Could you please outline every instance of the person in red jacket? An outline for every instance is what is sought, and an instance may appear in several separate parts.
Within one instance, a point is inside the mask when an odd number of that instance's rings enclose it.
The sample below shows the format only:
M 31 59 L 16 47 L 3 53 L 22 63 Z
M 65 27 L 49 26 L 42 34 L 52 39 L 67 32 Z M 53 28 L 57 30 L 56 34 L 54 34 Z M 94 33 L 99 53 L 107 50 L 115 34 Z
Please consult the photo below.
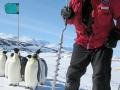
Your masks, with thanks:
M 66 79 L 65 90 L 79 90 L 80 80 L 80 79 L 85 73 L 88 65 L 91 63 L 93 70 L 93 74 L 92 78 L 93 84 L 93 89 L 91 90 L 111 90 L 110 84 L 111 76 L 111 61 L 113 53 L 113 49 L 111 48 L 115 47 L 118 40 L 119 38 L 120 40 L 120 0 L 70 0 L 69 6 L 68 7 L 64 7 L 61 11 L 61 14 L 67 24 L 73 24 L 75 27 L 76 37 L 75 42 L 73 47 L 73 51 L 71 59 L 70 65 L 68 68 L 67 74 L 66 75 Z M 114 23 L 114 20 L 116 20 L 116 23 Z

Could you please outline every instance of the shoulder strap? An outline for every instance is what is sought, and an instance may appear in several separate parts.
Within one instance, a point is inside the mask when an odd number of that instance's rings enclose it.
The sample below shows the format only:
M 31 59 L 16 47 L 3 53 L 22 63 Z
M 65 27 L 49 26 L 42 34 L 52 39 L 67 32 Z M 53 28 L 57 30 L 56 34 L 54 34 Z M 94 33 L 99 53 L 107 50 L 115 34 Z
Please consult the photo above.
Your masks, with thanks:
M 92 10 L 92 8 L 91 1 L 89 0 L 83 0 L 82 3 L 82 22 L 86 25 L 88 25 L 90 18 Z

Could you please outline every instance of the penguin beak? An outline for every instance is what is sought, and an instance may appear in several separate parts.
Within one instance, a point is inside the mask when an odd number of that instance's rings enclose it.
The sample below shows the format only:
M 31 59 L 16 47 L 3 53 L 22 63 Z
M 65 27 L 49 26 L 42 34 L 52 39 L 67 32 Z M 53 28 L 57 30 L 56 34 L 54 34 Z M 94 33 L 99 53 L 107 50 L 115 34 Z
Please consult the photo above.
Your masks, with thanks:
M 38 54 L 42 52 L 39 48 L 36 52 L 36 54 Z

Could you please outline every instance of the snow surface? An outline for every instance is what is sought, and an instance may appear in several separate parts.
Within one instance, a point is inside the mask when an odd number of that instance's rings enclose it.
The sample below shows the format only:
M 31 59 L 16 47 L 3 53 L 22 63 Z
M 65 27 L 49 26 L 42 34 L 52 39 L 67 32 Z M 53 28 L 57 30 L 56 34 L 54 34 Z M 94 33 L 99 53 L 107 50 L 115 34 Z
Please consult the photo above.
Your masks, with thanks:
M 42 53 L 41 52 L 40 57 L 45 59 L 47 63 L 48 67 L 48 75 L 45 85 L 41 85 L 43 86 L 37 85 L 39 86 L 35 89 L 38 90 L 52 90 L 51 88 L 53 80 L 55 68 L 56 65 L 57 53 Z M 62 56 L 62 58 L 60 62 L 61 63 L 59 67 L 61 69 L 58 72 L 59 76 L 58 77 L 58 81 L 56 85 L 56 90 L 64 90 L 64 85 L 66 77 L 65 77 L 67 69 L 69 65 L 71 54 L 72 53 L 63 53 Z M 111 88 L 112 86 L 111 90 L 118 90 L 118 86 L 120 83 L 120 72 L 119 70 L 115 70 L 115 69 L 116 66 L 120 66 L 120 62 L 118 61 L 113 61 L 112 64 L 112 73 Z M 82 78 L 81 81 L 81 85 L 80 90 L 93 90 L 91 89 L 92 87 L 92 69 L 90 64 L 87 69 L 88 69 L 86 73 Z M 25 88 L 25 84 L 24 82 L 20 82 L 20 86 L 17 87 L 9 86 L 6 78 L 2 77 L 0 77 L 0 90 L 26 90 Z M 29 54 L 31 54 L 24 51 L 23 52 L 22 50 L 21 55 L 25 56 Z M 9 53 L 8 54 L 9 56 Z
M 56 64 L 57 57 L 57 53 L 50 52 L 49 48 L 57 50 L 58 48 L 58 44 L 51 44 L 48 42 L 34 39 L 30 39 L 32 38 L 22 36 L 21 38 L 20 36 L 20 41 L 30 43 L 34 44 L 32 45 L 34 46 L 28 46 L 24 48 L 31 48 L 29 49 L 33 51 L 37 50 L 41 46 L 47 47 L 47 51 L 43 53 L 40 54 L 40 57 L 46 60 L 46 62 L 48 66 L 48 75 L 45 85 L 40 86 L 40 84 L 36 90 L 51 90 L 52 85 L 53 81 L 55 68 Z M 60 64 L 61 63 L 59 67 L 61 69 L 58 72 L 59 76 L 58 77 L 58 81 L 56 85 L 56 90 L 64 90 L 64 84 L 65 84 L 67 68 L 68 68 L 71 56 L 71 52 L 70 50 L 72 49 L 68 50 L 68 49 L 70 48 L 66 48 L 67 50 L 63 50 L 66 52 L 62 54 L 62 59 L 60 60 Z M 112 71 L 111 86 L 111 90 L 118 90 L 118 86 L 120 83 L 120 70 L 115 70 L 115 67 L 120 66 L 120 55 L 119 57 L 120 51 L 120 45 L 118 45 L 119 46 L 115 49 L 114 50 L 115 52 L 114 57 L 114 61 L 112 63 Z M 87 69 L 88 69 L 86 73 L 81 79 L 81 83 L 80 90 L 92 90 L 92 69 L 90 64 Z M 20 82 L 20 86 L 18 87 L 13 87 L 8 85 L 8 82 L 6 78 L 2 77 L 0 77 L 0 90 L 26 90 L 25 88 L 25 84 L 24 82 Z M 16 38 L 17 37 L 11 34 L 0 33 L 0 38 L 8 40 L 15 40 Z M 24 56 L 28 56 L 26 55 L 33 53 L 31 52 L 21 51 L 21 55 Z M 12 47 L 12 45 L 8 48 L 12 49 L 10 48 L 15 48 L 14 44 Z M 9 55 L 11 53 L 7 53 L 9 57 Z M 118 58 L 116 58 L 116 56 L 117 54 L 119 56 L 117 56 Z M 38 44 L 37 48 L 35 45 Z M 120 42 L 118 43 L 120 44 Z M 119 62 L 118 60 L 119 59 Z

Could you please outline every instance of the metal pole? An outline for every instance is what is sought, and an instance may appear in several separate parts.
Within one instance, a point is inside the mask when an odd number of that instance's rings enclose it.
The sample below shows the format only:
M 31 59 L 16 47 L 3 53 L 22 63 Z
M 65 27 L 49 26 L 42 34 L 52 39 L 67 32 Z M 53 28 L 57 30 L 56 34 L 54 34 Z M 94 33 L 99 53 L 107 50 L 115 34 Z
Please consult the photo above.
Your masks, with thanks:
M 17 40 L 17 46 L 19 49 L 19 42 L 20 42 L 19 38 L 20 34 L 19 36 L 20 33 L 19 30 L 20 32 L 19 27 L 19 3 L 18 1 L 17 10 L 17 15 L 18 13 L 17 20 L 17 33 L 18 31 L 17 35 L 18 33 L 17 37 L 18 35 Z
M 67 20 L 65 20 L 65 26 L 63 30 L 62 30 L 59 46 L 60 44 L 58 51 L 58 60 L 57 58 L 56 63 L 57 61 L 56 66 L 54 78 L 52 85 L 52 90 L 55 90 L 55 88 L 57 80 L 59 68 L 61 57 L 63 45 L 63 41 L 64 33 L 67 27 Z M 69 0 L 66 0 L 66 5 L 68 8 L 68 4 Z
M 69 0 L 66 0 L 66 5 L 68 8 L 69 4 L 68 6 L 69 2 L 68 4 Z
M 63 48 L 62 43 L 63 45 L 63 38 L 65 29 L 66 31 L 67 25 L 65 22 L 65 26 L 62 32 L 59 45 L 60 45 L 59 49 L 58 50 L 58 59 L 55 61 L 57 62 L 56 66 L 54 79 L 52 85 L 52 90 L 55 90 L 55 88 L 57 80 L 59 68 L 60 62 L 62 51 L 61 49 Z
M 17 27 L 18 33 L 18 40 L 17 38 L 18 47 L 19 49 L 19 13 L 18 16 L 18 23 Z

